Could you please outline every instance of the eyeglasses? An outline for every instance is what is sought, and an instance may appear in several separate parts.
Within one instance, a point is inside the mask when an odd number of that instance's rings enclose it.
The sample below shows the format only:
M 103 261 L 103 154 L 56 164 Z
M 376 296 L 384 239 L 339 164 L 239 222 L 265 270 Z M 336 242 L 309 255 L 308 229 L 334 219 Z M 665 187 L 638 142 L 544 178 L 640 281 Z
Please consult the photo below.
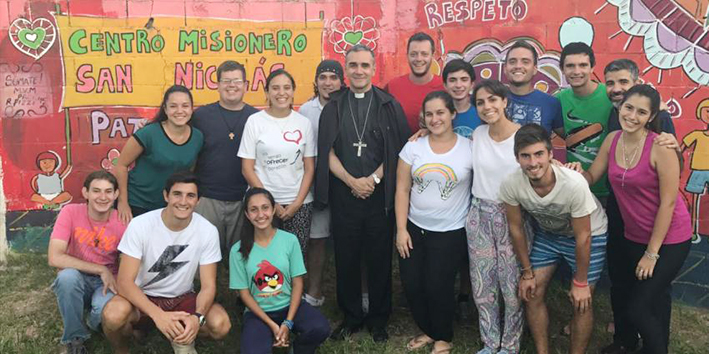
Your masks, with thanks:
M 244 84 L 244 80 L 242 79 L 222 79 L 221 81 L 220 79 L 220 83 L 226 85 L 230 85 L 232 84 L 236 86 L 241 86 Z

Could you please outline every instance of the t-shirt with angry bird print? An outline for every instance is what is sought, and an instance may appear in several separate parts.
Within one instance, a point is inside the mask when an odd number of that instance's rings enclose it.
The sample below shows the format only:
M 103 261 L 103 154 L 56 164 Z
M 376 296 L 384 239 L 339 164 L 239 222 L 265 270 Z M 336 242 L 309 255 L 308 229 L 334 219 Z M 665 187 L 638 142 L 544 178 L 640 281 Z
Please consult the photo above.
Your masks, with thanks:
M 301 250 L 296 236 L 283 230 L 278 229 L 270 243 L 264 248 L 255 242 L 245 262 L 240 251 L 241 241 L 237 242 L 230 251 L 230 278 L 229 287 L 236 290 L 247 289 L 262 310 L 268 312 L 280 310 L 290 305 L 292 288 L 292 278 L 304 275 L 306 271 Z

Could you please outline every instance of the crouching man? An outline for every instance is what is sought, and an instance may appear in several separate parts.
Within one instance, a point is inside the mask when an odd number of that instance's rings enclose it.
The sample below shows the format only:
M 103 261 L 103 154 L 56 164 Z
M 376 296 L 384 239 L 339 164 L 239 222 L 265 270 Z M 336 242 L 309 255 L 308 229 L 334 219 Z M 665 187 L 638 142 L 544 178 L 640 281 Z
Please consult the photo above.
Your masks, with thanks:
M 215 302 L 217 262 L 221 260 L 218 230 L 204 218 L 193 212 L 199 198 L 197 177 L 189 172 L 178 172 L 168 178 L 163 194 L 168 206 L 134 218 L 129 225 L 118 247 L 122 254 L 117 280 L 118 294 L 103 309 L 103 328 L 116 353 L 128 353 L 130 337 L 134 330 L 145 331 L 154 325 L 170 341 L 176 354 L 195 354 L 194 341 L 198 333 L 216 339 L 225 338 L 231 326 L 229 318 L 224 308 Z M 193 280 L 198 269 L 201 288 L 198 294 L 193 292 Z

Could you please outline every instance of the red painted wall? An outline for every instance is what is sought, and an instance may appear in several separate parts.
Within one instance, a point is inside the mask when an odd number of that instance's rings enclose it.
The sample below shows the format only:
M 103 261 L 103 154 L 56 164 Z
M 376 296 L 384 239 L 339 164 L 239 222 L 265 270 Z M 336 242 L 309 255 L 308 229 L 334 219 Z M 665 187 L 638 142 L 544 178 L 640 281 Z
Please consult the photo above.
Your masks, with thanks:
M 693 131 L 704 131 L 699 140 L 709 141 L 709 36 L 707 32 L 707 2 L 694 0 L 587 0 L 583 1 L 521 0 L 415 0 L 229 1 L 162 1 L 88 0 L 56 1 L 0 0 L 0 153 L 4 175 L 2 181 L 9 211 L 32 210 L 48 208 L 34 199 L 33 180 L 40 172 L 37 159 L 49 160 L 49 175 L 55 170 L 64 183 L 59 201 L 80 200 L 80 185 L 87 171 L 111 167 L 112 161 L 139 118 L 151 118 L 163 90 L 175 82 L 175 65 L 201 65 L 202 73 L 193 72 L 194 90 L 199 104 L 214 101 L 217 95 L 207 87 L 214 79 L 208 65 L 231 57 L 246 62 L 253 90 L 246 99 L 255 106 L 263 103 L 259 76 L 280 65 L 295 74 L 299 87 L 297 104 L 309 98 L 314 68 L 323 57 L 344 61 L 343 51 L 356 42 L 372 46 L 377 54 L 376 84 L 382 85 L 393 77 L 408 72 L 404 49 L 409 36 L 418 31 L 428 32 L 437 42 L 437 71 L 451 58 L 461 57 L 473 62 L 480 77 L 500 77 L 499 61 L 511 40 L 524 37 L 534 42 L 543 54 L 537 86 L 552 92 L 565 84 L 558 69 L 558 53 L 563 42 L 580 41 L 591 42 L 598 60 L 594 73 L 601 80 L 603 67 L 611 60 L 623 57 L 635 60 L 641 67 L 643 80 L 659 88 L 672 113 L 680 141 Z M 709 196 L 683 190 L 689 174 L 709 174 L 709 143 L 687 145 L 682 176 L 683 194 L 694 212 L 700 207 L 696 228 L 698 234 L 709 235 L 709 211 Z M 179 49 L 179 31 L 204 30 L 207 41 L 215 31 L 223 41 L 230 29 L 231 39 L 250 32 L 261 37 L 263 53 L 211 50 L 212 41 L 196 55 Z M 106 33 L 134 33 L 132 52 L 108 53 Z M 280 29 L 290 33 L 291 56 L 268 48 L 269 38 L 277 37 Z M 145 52 L 160 47 L 159 42 L 149 42 L 139 53 L 138 32 L 143 29 L 150 40 L 161 35 L 164 41 L 161 51 Z M 295 39 L 299 33 L 307 40 L 298 51 Z M 75 37 L 83 29 L 87 37 Z M 71 39 L 79 38 L 72 48 Z M 75 53 L 83 48 L 89 53 Z

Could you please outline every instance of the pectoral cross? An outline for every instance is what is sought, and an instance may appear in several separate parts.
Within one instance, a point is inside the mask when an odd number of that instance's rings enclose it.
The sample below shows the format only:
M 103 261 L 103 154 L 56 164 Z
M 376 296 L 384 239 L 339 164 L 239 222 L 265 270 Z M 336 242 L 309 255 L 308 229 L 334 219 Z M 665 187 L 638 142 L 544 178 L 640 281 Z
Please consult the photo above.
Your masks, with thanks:
M 360 141 L 358 142 L 353 144 L 354 147 L 357 147 L 357 157 L 361 157 L 361 151 L 363 147 L 367 147 L 367 144 L 365 144 Z
M 234 140 L 235 134 L 232 132 L 231 131 L 228 135 L 230 139 L 230 140 Z

